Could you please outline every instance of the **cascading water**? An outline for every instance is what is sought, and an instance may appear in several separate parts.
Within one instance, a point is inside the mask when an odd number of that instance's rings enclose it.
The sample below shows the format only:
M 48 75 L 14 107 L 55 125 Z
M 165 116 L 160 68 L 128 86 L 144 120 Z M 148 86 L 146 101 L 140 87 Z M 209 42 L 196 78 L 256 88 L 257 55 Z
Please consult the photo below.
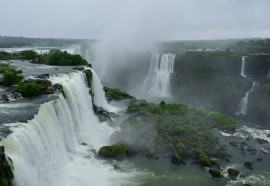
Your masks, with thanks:
M 237 107 L 235 114 L 238 115 L 242 114 L 245 115 L 247 114 L 248 104 L 248 98 L 250 93 L 253 92 L 254 89 L 257 84 L 256 81 L 254 81 L 252 86 L 250 90 L 247 91 L 245 95 L 241 100 Z
M 122 179 L 128 175 L 116 171 L 110 166 L 101 161 L 96 159 L 94 151 L 96 151 L 103 145 L 109 144 L 109 138 L 114 129 L 105 123 L 100 123 L 93 111 L 92 104 L 92 100 L 85 82 L 85 76 L 83 72 L 67 74 L 51 77 L 51 83 L 59 83 L 63 86 L 67 99 L 60 95 L 58 99 L 46 103 L 41 106 L 39 112 L 34 118 L 26 123 L 16 123 L 16 127 L 12 128 L 12 133 L 0 142 L 5 146 L 7 155 L 12 158 L 14 165 L 14 185 L 19 186 L 88 186 L 121 185 L 121 182 L 128 179 Z M 96 93 L 95 97 L 104 96 Z
M 99 107 L 101 107 L 106 110 L 110 112 L 113 112 L 117 110 L 115 107 L 113 107 L 110 105 L 109 104 L 105 97 L 105 92 L 104 92 L 102 83 L 101 83 L 99 78 L 94 70 L 91 70 L 93 77 L 92 82 L 93 80 L 93 88 L 94 100 L 95 104 Z
M 240 75 L 243 77 L 247 77 L 245 74 L 245 70 L 246 60 L 247 56 L 242 56 L 241 66 L 241 70 Z
M 169 53 L 163 53 L 162 55 L 158 54 L 153 54 L 152 57 L 150 65 L 150 69 L 148 75 L 145 80 L 143 84 L 148 93 L 151 95 L 162 97 L 170 97 L 170 90 L 171 76 L 174 70 L 175 54 Z

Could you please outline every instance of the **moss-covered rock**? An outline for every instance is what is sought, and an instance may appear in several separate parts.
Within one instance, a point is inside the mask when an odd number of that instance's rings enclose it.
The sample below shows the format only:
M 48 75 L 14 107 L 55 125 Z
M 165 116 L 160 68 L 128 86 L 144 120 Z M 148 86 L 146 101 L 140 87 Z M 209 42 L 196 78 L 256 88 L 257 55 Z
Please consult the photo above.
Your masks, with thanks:
M 0 186 L 11 186 L 11 181 L 12 181 L 14 177 L 12 169 L 11 161 L 9 161 L 5 154 L 4 148 L 2 145 L 0 148 Z
M 135 98 L 117 88 L 114 88 L 104 87 L 104 89 L 106 97 L 109 101 L 114 100 L 121 100 L 128 99 L 132 99 Z
M 211 168 L 210 167 L 209 172 L 212 176 L 214 178 L 220 178 L 221 176 L 221 171 L 217 169 L 213 168 Z
M 209 157 L 202 153 L 200 153 L 198 157 L 198 163 L 203 166 L 207 167 L 211 167 L 211 165 L 212 165 L 210 160 Z
M 249 169 L 252 170 L 253 170 L 253 161 L 246 161 L 245 163 L 244 161 L 244 166 Z
M 122 160 L 126 158 L 126 157 L 131 155 L 132 154 L 132 150 L 129 149 L 126 143 L 119 143 L 109 146 L 104 146 L 99 149 L 98 154 L 100 157 L 112 159 L 118 160 Z
M 234 176 L 238 176 L 240 172 L 240 170 L 235 168 L 228 168 L 227 171 L 229 175 Z

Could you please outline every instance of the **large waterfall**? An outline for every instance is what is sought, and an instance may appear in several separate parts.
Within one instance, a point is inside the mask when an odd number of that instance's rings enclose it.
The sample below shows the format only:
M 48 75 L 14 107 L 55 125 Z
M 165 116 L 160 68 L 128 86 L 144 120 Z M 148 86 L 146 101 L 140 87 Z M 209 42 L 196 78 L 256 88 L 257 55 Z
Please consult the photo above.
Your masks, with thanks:
M 109 144 L 109 138 L 114 129 L 105 123 L 100 123 L 98 119 L 93 112 L 91 95 L 89 93 L 89 89 L 86 84 L 85 76 L 83 72 L 77 72 L 75 73 L 58 75 L 50 78 L 52 83 L 59 83 L 63 86 L 67 99 L 60 95 L 59 98 L 41 105 L 39 112 L 34 118 L 26 123 L 16 123 L 12 133 L 0 142 L 5 146 L 7 155 L 12 158 L 14 165 L 14 172 L 15 176 L 14 183 L 15 186 L 93 186 L 116 185 L 121 185 L 127 175 L 123 173 L 115 171 L 112 167 L 101 160 L 96 160 L 94 152 L 98 150 L 101 146 Z M 104 96 L 96 93 L 95 97 Z
M 150 65 L 150 69 L 148 75 L 145 80 L 143 84 L 149 95 L 152 95 L 162 97 L 168 97 L 170 96 L 170 92 L 171 76 L 174 70 L 175 54 L 169 53 L 165 53 L 161 54 L 153 54 L 152 57 Z
M 241 100 L 237 107 L 235 114 L 238 115 L 242 114 L 245 115 L 247 114 L 248 105 L 248 101 L 249 95 L 252 91 L 253 92 L 254 89 L 257 84 L 255 81 L 254 81 L 250 90 L 247 91 L 245 95 Z
M 242 56 L 241 66 L 241 70 L 240 75 L 243 77 L 248 77 L 245 75 L 245 71 L 246 61 L 247 56 Z

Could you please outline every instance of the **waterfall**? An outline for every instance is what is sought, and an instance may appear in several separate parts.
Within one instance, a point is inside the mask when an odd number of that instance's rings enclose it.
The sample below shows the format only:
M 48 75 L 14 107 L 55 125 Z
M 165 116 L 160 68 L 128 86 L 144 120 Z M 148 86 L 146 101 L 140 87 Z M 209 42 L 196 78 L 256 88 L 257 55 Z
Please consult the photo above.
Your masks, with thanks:
M 242 56 L 241 66 L 241 70 L 240 75 L 243 77 L 247 77 L 245 74 L 245 65 L 247 56 Z
M 153 54 L 151 60 L 150 67 L 148 75 L 144 81 L 143 85 L 145 89 L 150 94 L 148 95 L 152 95 L 162 97 L 169 97 L 170 95 L 170 90 L 171 76 L 174 70 L 175 54 L 169 53 L 163 53 L 162 55 L 158 54 Z
M 256 81 L 254 81 L 252 86 L 250 90 L 247 91 L 245 95 L 241 100 L 237 107 L 235 114 L 238 115 L 242 114 L 245 115 L 247 114 L 248 104 L 248 98 L 250 93 L 253 92 L 254 89 L 257 84 Z
M 12 133 L 0 142 L 5 146 L 7 155 L 12 158 L 14 166 L 14 186 L 91 186 L 120 185 L 126 175 L 116 171 L 109 165 L 102 161 L 95 158 L 95 153 L 101 146 L 109 144 L 109 137 L 115 130 L 106 123 L 100 123 L 98 119 L 93 112 L 91 95 L 89 93 L 89 89 L 86 85 L 86 78 L 83 72 L 77 72 L 75 73 L 58 75 L 50 78 L 52 83 L 58 83 L 62 85 L 67 97 L 66 99 L 61 95 L 56 99 L 41 105 L 38 113 L 34 118 L 26 123 L 16 123 L 12 129 Z M 95 97 L 104 96 L 103 94 L 95 94 Z

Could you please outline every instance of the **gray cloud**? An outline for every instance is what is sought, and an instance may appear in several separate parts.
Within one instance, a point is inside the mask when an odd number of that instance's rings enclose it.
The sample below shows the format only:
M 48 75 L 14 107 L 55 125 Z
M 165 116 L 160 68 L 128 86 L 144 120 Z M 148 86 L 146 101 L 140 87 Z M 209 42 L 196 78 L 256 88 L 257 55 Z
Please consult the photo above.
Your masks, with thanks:
M 0 35 L 6 35 L 36 37 L 57 37 L 80 38 L 134 38 L 128 42 L 142 41 L 146 39 L 151 40 L 192 39 L 242 38 L 249 37 L 270 37 L 270 26 L 269 21 L 270 13 L 269 9 L 270 5 L 270 1 L 266 0 L 179 0 L 75 0 L 26 0 L 22 1 L 18 0 L 1 0 L 0 5 Z

